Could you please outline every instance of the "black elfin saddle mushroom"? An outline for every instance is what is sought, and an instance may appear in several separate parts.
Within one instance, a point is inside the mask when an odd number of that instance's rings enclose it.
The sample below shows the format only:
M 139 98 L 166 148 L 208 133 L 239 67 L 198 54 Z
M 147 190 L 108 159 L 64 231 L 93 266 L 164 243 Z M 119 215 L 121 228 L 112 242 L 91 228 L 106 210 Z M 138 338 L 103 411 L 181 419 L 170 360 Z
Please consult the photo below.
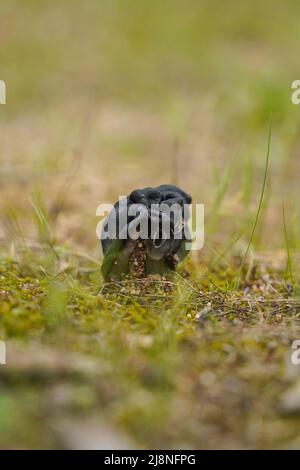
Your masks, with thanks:
M 175 269 L 176 264 L 185 257 L 188 252 L 185 242 L 189 240 L 186 224 L 187 220 L 186 212 L 183 207 L 192 203 L 192 197 L 176 186 L 172 185 L 162 185 L 155 188 L 149 187 L 132 191 L 128 197 L 114 205 L 114 210 L 108 216 L 102 228 L 101 241 L 104 258 L 102 266 L 102 273 L 105 278 L 118 279 L 130 272 L 130 257 L 136 248 L 139 241 L 130 237 L 130 228 L 135 222 L 135 216 L 131 215 L 129 209 L 132 206 L 140 208 L 144 219 L 147 219 L 149 230 L 146 237 L 142 240 L 143 246 L 146 251 L 145 274 L 158 273 L 163 273 L 168 270 Z M 173 211 L 164 211 L 163 206 L 173 208 L 181 212 L 181 222 L 176 224 L 176 217 Z M 156 222 L 158 228 L 154 237 L 151 235 L 150 228 L 152 222 Z M 164 232 L 164 222 L 171 226 L 167 237 Z M 115 222 L 115 230 L 110 232 L 111 222 Z

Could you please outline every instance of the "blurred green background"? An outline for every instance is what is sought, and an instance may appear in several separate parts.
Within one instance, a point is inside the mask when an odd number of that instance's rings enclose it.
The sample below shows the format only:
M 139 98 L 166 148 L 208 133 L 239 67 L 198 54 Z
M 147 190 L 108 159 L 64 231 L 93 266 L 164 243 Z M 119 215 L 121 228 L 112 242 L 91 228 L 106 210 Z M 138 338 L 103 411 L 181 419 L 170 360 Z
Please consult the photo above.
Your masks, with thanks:
M 65 209 L 58 220 L 58 234 L 80 240 L 88 235 L 84 227 L 94 225 L 95 207 L 104 200 L 113 201 L 133 188 L 173 181 L 177 181 L 210 211 L 221 185 L 230 197 L 222 210 L 232 226 L 249 216 L 250 199 L 255 212 L 265 159 L 268 129 L 271 115 L 273 132 L 271 158 L 272 185 L 270 189 L 271 203 L 266 215 L 268 223 L 267 243 L 283 243 L 277 227 L 281 220 L 281 203 L 284 198 L 294 214 L 298 182 L 298 146 L 300 110 L 291 103 L 291 82 L 297 78 L 299 67 L 297 50 L 299 2 L 290 0 L 284 3 L 279 1 L 228 2 L 212 1 L 104 1 L 73 2 L 25 1 L 1 1 L 0 61 L 1 79 L 7 83 L 7 105 L 0 110 L 1 133 L 0 146 L 2 207 L 13 205 L 21 217 L 28 213 L 27 197 L 36 187 L 45 194 L 47 206 L 53 204 L 57 193 L 68 179 L 68 190 L 64 196 Z M 80 210 L 85 223 L 78 227 L 77 216 Z M 94 235 L 89 240 L 90 246 L 97 249 Z M 28 220 L 26 216 L 24 230 L 28 230 Z

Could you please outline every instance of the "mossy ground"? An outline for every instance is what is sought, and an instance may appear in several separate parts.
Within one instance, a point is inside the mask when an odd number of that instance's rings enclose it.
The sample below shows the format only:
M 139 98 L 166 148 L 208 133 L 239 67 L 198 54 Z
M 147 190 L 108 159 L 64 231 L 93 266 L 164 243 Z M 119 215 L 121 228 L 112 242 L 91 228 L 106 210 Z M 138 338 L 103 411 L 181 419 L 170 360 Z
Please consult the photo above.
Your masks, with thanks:
M 283 273 L 266 264 L 255 263 L 248 282 L 242 282 L 235 291 L 224 290 L 222 266 L 212 274 L 214 278 L 209 283 L 205 277 L 196 283 L 191 272 L 198 269 L 193 260 L 187 261 L 172 279 L 126 280 L 118 284 L 106 285 L 101 279 L 98 266 L 82 259 L 76 262 L 76 270 L 71 269 L 73 256 L 66 253 L 52 260 L 50 277 L 39 266 L 39 253 L 30 252 L 31 262 L 28 266 L 28 253 L 20 252 L 17 261 L 10 258 L 1 261 L 0 292 L 1 337 L 7 339 L 7 365 L 1 367 L 0 427 L 1 445 L 11 447 L 68 447 L 77 445 L 76 435 L 84 422 L 91 444 L 94 433 L 100 447 L 108 425 L 111 430 L 111 446 L 139 447 L 264 448 L 288 446 L 298 435 L 298 419 L 280 409 L 280 397 L 290 384 L 290 365 L 291 342 L 300 335 L 299 314 L 300 305 L 282 277 Z M 70 267 L 65 271 L 58 269 L 63 262 Z M 237 260 L 232 260 L 232 274 Z

